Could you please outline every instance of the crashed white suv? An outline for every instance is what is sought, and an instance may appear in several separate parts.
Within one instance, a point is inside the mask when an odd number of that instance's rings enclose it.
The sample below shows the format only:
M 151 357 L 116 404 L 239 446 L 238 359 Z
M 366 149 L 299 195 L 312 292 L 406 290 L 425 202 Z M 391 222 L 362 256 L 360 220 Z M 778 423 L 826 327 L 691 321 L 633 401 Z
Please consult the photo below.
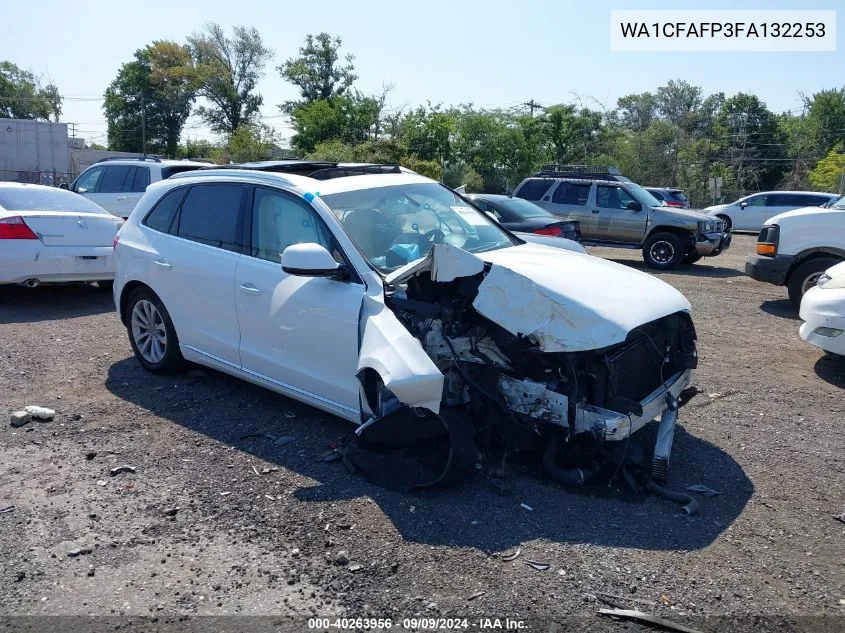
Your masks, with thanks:
M 688 386 L 697 360 L 696 337 L 687 300 L 671 286 L 647 274 L 588 255 L 520 241 L 447 187 L 396 166 L 340 168 L 325 163 L 283 162 L 269 174 L 257 166 L 179 174 L 150 187 L 118 235 L 114 297 L 136 358 L 151 372 L 173 372 L 189 360 L 237 376 L 357 423 L 357 441 L 345 449 L 344 460 L 379 482 L 403 490 L 452 480 L 472 469 L 479 455 L 500 458 L 512 451 L 539 450 L 545 468 L 556 481 L 578 485 L 604 465 L 629 436 L 659 417 L 651 477 L 665 479 L 681 390 Z

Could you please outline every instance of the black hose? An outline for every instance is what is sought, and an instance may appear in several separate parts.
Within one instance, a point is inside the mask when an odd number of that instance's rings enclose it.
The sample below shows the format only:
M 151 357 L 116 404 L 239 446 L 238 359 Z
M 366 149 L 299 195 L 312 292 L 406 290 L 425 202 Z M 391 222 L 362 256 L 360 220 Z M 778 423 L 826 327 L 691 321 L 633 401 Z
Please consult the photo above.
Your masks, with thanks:
M 561 484 L 567 486 L 579 486 L 584 484 L 586 480 L 595 475 L 595 470 L 588 468 L 577 468 L 563 469 L 558 466 L 556 460 L 558 454 L 559 440 L 559 433 L 553 432 L 545 449 L 542 460 L 543 466 L 546 471 L 552 479 Z
M 696 513 L 698 509 L 698 501 L 691 496 L 684 493 L 669 490 L 660 486 L 650 479 L 648 479 L 645 484 L 646 489 L 661 497 L 674 502 L 682 504 L 684 512 L 688 515 L 692 515 Z

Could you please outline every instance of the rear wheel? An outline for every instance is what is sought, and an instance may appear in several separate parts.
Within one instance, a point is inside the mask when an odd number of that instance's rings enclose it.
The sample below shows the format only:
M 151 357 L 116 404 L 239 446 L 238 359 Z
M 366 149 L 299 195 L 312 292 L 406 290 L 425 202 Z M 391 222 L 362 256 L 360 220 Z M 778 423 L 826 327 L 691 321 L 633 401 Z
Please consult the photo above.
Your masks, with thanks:
M 129 300 L 127 308 L 127 328 L 131 346 L 136 357 L 143 367 L 152 373 L 163 374 L 175 373 L 183 368 L 185 362 L 179 349 L 178 339 L 170 317 L 162 302 L 150 289 L 143 287 L 134 291 Z
M 832 258 L 822 257 L 805 262 L 797 267 L 789 276 L 788 287 L 789 298 L 796 310 L 800 309 L 801 300 L 806 291 L 815 286 L 822 273 L 826 270 L 839 262 L 839 260 Z
M 646 241 L 643 247 L 643 257 L 646 264 L 653 269 L 667 270 L 675 268 L 680 264 L 684 257 L 684 250 L 680 239 L 676 234 L 665 232 L 661 232 L 650 236 Z

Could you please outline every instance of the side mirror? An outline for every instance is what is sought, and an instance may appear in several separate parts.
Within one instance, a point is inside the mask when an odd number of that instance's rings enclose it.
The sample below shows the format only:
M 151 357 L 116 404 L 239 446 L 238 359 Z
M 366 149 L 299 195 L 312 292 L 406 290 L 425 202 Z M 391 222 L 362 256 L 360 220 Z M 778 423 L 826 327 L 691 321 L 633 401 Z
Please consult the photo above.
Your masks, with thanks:
M 69 188 L 68 184 L 64 182 L 62 182 L 59 186 L 60 189 L 68 190 Z
M 741 202 L 739 205 L 740 208 L 743 209 L 747 207 L 748 206 L 748 202 Z
M 343 278 L 346 274 L 346 268 L 335 260 L 326 248 L 316 243 L 302 243 L 288 246 L 281 255 L 282 271 L 292 275 L 310 277 L 323 277 L 337 279 Z
M 633 211 L 640 211 L 642 210 L 642 206 L 640 202 L 636 201 L 631 201 L 627 203 L 626 208 Z

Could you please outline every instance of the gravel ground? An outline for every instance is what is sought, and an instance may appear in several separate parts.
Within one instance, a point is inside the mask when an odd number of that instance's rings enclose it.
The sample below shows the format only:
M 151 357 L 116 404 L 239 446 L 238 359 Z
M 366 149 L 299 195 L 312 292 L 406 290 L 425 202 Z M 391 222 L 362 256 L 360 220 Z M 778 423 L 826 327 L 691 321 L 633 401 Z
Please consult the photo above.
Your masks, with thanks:
M 238 380 L 198 370 L 170 379 L 146 374 L 135 361 L 108 294 L 91 287 L 0 289 L 0 408 L 8 412 L 33 403 L 57 409 L 56 419 L 13 429 L 5 418 L 0 431 L 0 508 L 14 507 L 0 514 L 0 601 L 4 615 L 287 615 L 304 630 L 307 616 L 465 617 L 474 631 L 483 617 L 523 620 L 530 630 L 620 631 L 644 630 L 638 625 L 598 617 L 595 591 L 624 596 L 619 605 L 638 608 L 705 630 L 844 630 L 845 617 L 845 525 L 833 517 L 845 511 L 845 440 L 839 428 L 845 420 L 845 361 L 829 359 L 800 340 L 785 289 L 758 283 L 742 275 L 745 256 L 753 250 L 754 237 L 738 235 L 727 254 L 659 277 L 680 289 L 692 302 L 702 358 L 694 383 L 704 392 L 683 409 L 672 461 L 671 488 L 703 483 L 721 494 L 700 500 L 700 513 L 688 518 L 673 503 L 598 484 L 569 491 L 518 469 L 503 479 L 476 478 L 458 488 L 405 495 L 376 487 L 319 457 L 332 442 L 350 435 L 348 423 Z M 595 253 L 644 270 L 638 251 L 595 249 Z M 110 476 L 110 468 L 126 464 L 137 471 Z M 550 564 L 544 572 L 523 564 L 527 559 Z M 502 557 L 518 547 L 522 555 L 510 562 Z

